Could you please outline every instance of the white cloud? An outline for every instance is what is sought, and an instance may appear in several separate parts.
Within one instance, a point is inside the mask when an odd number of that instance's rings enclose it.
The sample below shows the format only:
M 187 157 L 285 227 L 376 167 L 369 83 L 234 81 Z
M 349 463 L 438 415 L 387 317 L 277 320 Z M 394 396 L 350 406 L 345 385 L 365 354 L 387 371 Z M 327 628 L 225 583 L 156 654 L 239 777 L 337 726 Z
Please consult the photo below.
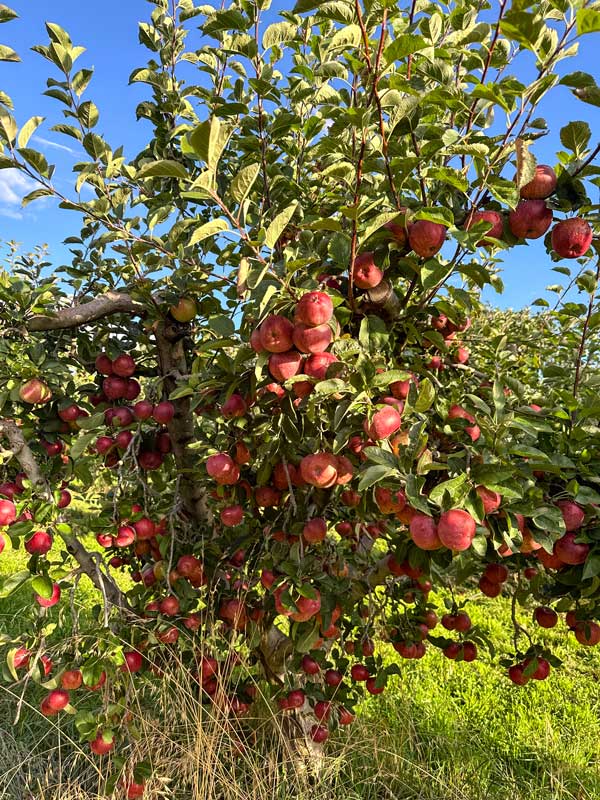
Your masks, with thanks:
M 33 140 L 40 143 L 45 145 L 51 147 L 67 152 L 71 154 L 76 155 L 76 151 L 72 148 L 62 144 L 48 140 L 39 136 L 33 136 Z
M 22 198 L 27 194 L 35 189 L 37 185 L 34 181 L 16 169 L 5 169 L 0 171 L 0 215 L 14 219 L 22 219 L 21 204 Z

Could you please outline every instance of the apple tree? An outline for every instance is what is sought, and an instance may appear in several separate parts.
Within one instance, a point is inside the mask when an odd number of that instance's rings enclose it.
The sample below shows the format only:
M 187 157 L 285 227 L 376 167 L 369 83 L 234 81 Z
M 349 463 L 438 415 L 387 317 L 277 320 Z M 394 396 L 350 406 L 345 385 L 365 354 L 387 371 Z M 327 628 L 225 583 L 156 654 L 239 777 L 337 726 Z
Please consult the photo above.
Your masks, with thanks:
M 543 100 L 570 92 L 585 104 L 600 105 L 595 78 L 577 69 L 578 39 L 600 29 L 600 10 L 584 0 L 495 3 L 414 0 L 409 4 L 305 0 L 276 16 L 266 0 L 241 0 L 219 8 L 186 0 L 151 0 L 152 13 L 138 30 L 150 60 L 129 77 L 148 88 L 134 115 L 149 134 L 147 145 L 132 158 L 105 139 L 84 52 L 57 24 L 47 23 L 48 42 L 34 47 L 50 68 L 46 91 L 62 112 L 50 129 L 79 149 L 72 192 L 64 193 L 32 136 L 45 119 L 20 120 L 18 104 L 0 91 L 0 168 L 17 170 L 37 185 L 23 203 L 40 200 L 71 215 L 79 232 L 67 239 L 71 263 L 51 266 L 42 252 L 22 256 L 13 249 L 0 276 L 1 542 L 28 553 L 24 570 L 3 573 L 0 597 L 28 586 L 32 607 L 27 628 L 5 638 L 5 678 L 38 693 L 44 715 L 72 712 L 78 731 L 98 756 L 120 748 L 130 735 L 131 717 L 120 703 L 126 686 L 156 676 L 174 648 L 197 682 L 199 696 L 245 728 L 259 689 L 279 715 L 300 723 L 288 729 L 319 745 L 337 725 L 349 724 L 362 693 L 379 694 L 401 663 L 439 647 L 449 659 L 468 662 L 493 645 L 452 590 L 511 596 L 535 617 L 526 627 L 515 618 L 514 651 L 495 656 L 514 684 L 546 678 L 559 661 L 542 643 L 540 628 L 555 626 L 561 614 L 581 645 L 600 644 L 600 407 L 597 402 L 599 303 L 598 147 L 586 122 L 575 120 L 552 132 L 536 111 Z M 548 263 L 567 279 L 556 304 L 534 315 L 491 311 L 479 298 L 485 286 L 501 290 L 501 264 L 542 237 Z M 68 646 L 60 644 L 82 579 L 92 581 L 100 600 Z M 554 164 L 538 164 L 535 150 L 544 135 L 561 140 Z M 138 772 L 126 784 L 127 797 L 143 796 L 145 777 Z M 382 659 L 385 642 L 399 655 L 395 663 Z M 18 55 L 5 44 L 1 60 L 17 62 Z M 0 5 L 0 23 L 15 13 Z

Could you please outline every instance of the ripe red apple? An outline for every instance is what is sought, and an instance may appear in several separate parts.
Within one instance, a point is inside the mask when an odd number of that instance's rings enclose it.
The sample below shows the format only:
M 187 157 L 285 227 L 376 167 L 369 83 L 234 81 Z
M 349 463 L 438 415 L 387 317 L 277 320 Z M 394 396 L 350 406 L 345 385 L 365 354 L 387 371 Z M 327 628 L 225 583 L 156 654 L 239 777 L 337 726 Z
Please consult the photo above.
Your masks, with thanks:
M 53 538 L 47 531 L 36 531 L 25 543 L 25 550 L 31 554 L 43 555 L 49 552 L 53 543 Z
M 311 354 L 305 361 L 303 370 L 305 374 L 318 380 L 324 380 L 327 376 L 327 372 L 330 365 L 338 361 L 338 359 L 334 354 L 327 352 L 322 353 Z
M 169 310 L 172 317 L 177 321 L 183 323 L 187 323 L 194 319 L 197 314 L 197 307 L 196 303 L 192 298 L 186 297 L 180 297 L 176 305 L 172 305 Z
M 305 622 L 312 618 L 320 611 L 321 607 L 320 593 L 315 590 L 316 595 L 315 598 L 309 598 L 301 596 L 294 602 L 298 610 L 289 615 L 292 620 L 296 622 Z
M 534 614 L 534 619 L 540 627 L 547 628 L 554 628 L 558 622 L 558 615 L 551 607 L 541 606 L 535 609 Z
M 560 510 L 565 524 L 566 532 L 572 532 L 578 530 L 583 524 L 585 517 L 585 513 L 581 507 L 573 501 L 567 500 L 560 500 L 556 504 Z
M 137 782 L 133 780 L 124 785 L 127 800 L 135 800 L 143 797 L 145 790 L 145 781 Z
M 520 192 L 521 198 L 528 199 L 544 199 L 548 197 L 555 191 L 557 183 L 557 178 L 553 169 L 547 165 L 537 165 L 535 169 L 535 174 L 531 181 L 521 187 Z
M 498 597 L 502 593 L 502 584 L 493 582 L 484 575 L 480 579 L 478 584 L 480 589 L 485 596 L 492 598 Z
M 311 327 L 305 324 L 299 323 L 294 326 L 293 337 L 293 341 L 296 348 L 303 353 L 320 353 L 326 351 L 332 340 L 332 331 L 328 324 L 323 324 L 315 327 Z
M 111 375 L 113 372 L 112 365 L 112 361 L 105 353 L 101 353 L 103 354 L 98 355 L 95 361 L 95 368 L 98 373 L 107 376 Z
M 593 237 L 593 230 L 585 220 L 575 217 L 561 221 L 554 226 L 551 236 L 552 249 L 559 255 L 564 258 L 577 258 L 584 255 L 588 250 L 591 244 Z
M 508 671 L 508 675 L 510 679 L 514 684 L 519 685 L 526 685 L 530 679 L 523 673 L 525 668 L 523 664 L 515 664 L 510 667 Z
M 492 238 L 502 240 L 504 229 L 504 221 L 501 213 L 493 210 L 476 211 L 470 214 L 465 225 L 466 230 L 468 230 L 479 222 L 484 222 L 489 223 L 491 227 L 484 237 L 477 242 L 477 246 L 485 246 L 493 244 Z
M 393 406 L 386 405 L 374 413 L 370 421 L 366 418 L 363 426 L 365 431 L 370 438 L 374 440 L 380 440 L 389 438 L 394 433 L 400 429 L 402 420 L 400 414 Z
M 45 702 L 49 708 L 56 712 L 63 710 L 68 705 L 70 701 L 69 695 L 67 691 L 63 689 L 54 689 L 45 697 Z
M 336 485 L 344 485 L 348 483 L 352 480 L 354 473 L 354 468 L 352 463 L 346 456 L 337 456 L 337 472 Z
M 163 456 L 160 452 L 145 450 L 140 452 L 138 459 L 139 466 L 143 469 L 149 471 L 159 469 L 163 462 Z
M 320 673 L 320 667 L 317 661 L 308 655 L 304 655 L 302 659 L 301 664 L 302 669 L 306 674 L 310 675 L 314 675 Z
M 75 404 L 71 404 L 57 411 L 58 416 L 62 421 L 67 422 L 72 422 L 76 420 L 79 416 L 80 408 Z
M 408 231 L 408 237 L 409 243 L 413 251 L 419 256 L 423 258 L 430 258 L 436 254 L 441 248 L 445 240 L 447 230 L 444 225 L 426 220 L 418 220 L 409 226 Z
M 588 544 L 574 542 L 578 535 L 576 532 L 568 532 L 554 543 L 553 554 L 560 559 L 563 564 L 574 565 L 584 564 L 590 549 Z
M 95 739 L 90 744 L 90 748 L 93 753 L 97 755 L 104 755 L 110 752 L 114 746 L 114 736 L 110 733 L 105 740 L 102 730 L 99 730 Z
M 254 492 L 254 498 L 257 505 L 262 508 L 275 507 L 279 505 L 281 501 L 281 493 L 272 487 L 268 486 L 257 487 Z
M 313 711 L 315 716 L 319 722 L 327 722 L 330 716 L 331 710 L 331 703 L 328 701 L 318 701 L 314 704 Z
M 159 606 L 159 610 L 163 615 L 168 616 L 178 616 L 180 609 L 180 604 L 178 598 L 173 595 L 170 595 L 160 601 Z
M 502 496 L 498 493 L 481 485 L 476 487 L 476 492 L 482 501 L 484 509 L 485 516 L 495 513 L 499 508 L 502 501 Z
M 60 586 L 56 582 L 53 586 L 52 594 L 50 598 L 44 598 L 41 596 L 36 594 L 35 597 L 36 602 L 42 607 L 47 608 L 51 607 L 55 605 L 59 602 L 61 594 Z
M 102 385 L 102 389 L 108 400 L 113 401 L 124 397 L 127 391 L 127 381 L 121 377 L 111 375 L 103 380 Z
M 141 391 L 141 387 L 138 381 L 130 377 L 127 381 L 124 395 L 124 399 L 131 402 L 136 399 L 139 395 Z
M 600 626 L 596 622 L 583 620 L 576 623 L 574 630 L 576 639 L 581 644 L 587 646 L 597 646 L 600 642 Z
M 408 234 L 406 226 L 394 221 L 391 221 L 384 224 L 383 228 L 389 232 L 390 238 L 400 246 L 404 247 L 408 240 Z
M 335 484 L 337 477 L 337 459 L 333 454 L 323 452 L 305 456 L 300 463 L 300 472 L 304 481 L 309 484 L 321 488 L 328 488 Z
M 364 665 L 359 663 L 352 665 L 350 673 L 353 680 L 358 682 L 362 681 L 366 681 L 370 676 L 370 670 Z
M 327 740 L 329 736 L 329 732 L 327 726 L 316 724 L 311 727 L 310 732 L 310 736 L 312 740 L 316 743 L 323 743 Z
M 112 363 L 112 370 L 114 374 L 122 378 L 129 378 L 135 373 L 136 365 L 134 360 L 129 354 L 121 354 Z
M 105 413 L 105 417 L 110 410 L 109 422 L 115 427 L 127 427 L 133 423 L 134 419 L 132 411 L 128 407 L 122 406 L 115 409 L 110 409 Z
M 416 513 L 412 518 L 409 525 L 410 536 L 417 547 L 423 550 L 436 550 L 443 546 L 442 542 L 438 535 L 435 520 L 431 517 L 421 513 Z
M 327 669 L 324 675 L 324 679 L 326 684 L 332 687 L 337 687 L 341 683 L 343 679 L 343 675 L 339 670 L 333 669 Z M 316 712 L 316 705 L 315 710 Z
M 81 670 L 77 669 L 73 670 L 69 670 L 64 672 L 61 677 L 61 685 L 64 690 L 77 690 L 82 684 L 83 679 Z
M 338 712 L 338 720 L 340 725 L 347 725 L 352 723 L 355 718 L 353 714 L 343 707 L 341 705 Z
M 182 577 L 192 577 L 193 575 L 203 571 L 202 563 L 199 559 L 192 555 L 188 554 L 189 555 L 182 555 L 177 562 L 177 570 Z
M 476 527 L 476 523 L 472 516 L 466 511 L 461 509 L 452 509 L 443 513 L 440 517 L 437 528 L 437 533 L 443 545 L 452 550 L 461 551 L 465 550 L 469 548 L 475 535 Z
M 11 525 L 17 519 L 17 510 L 12 500 L 0 500 L 0 526 Z
M 327 531 L 327 523 L 323 518 L 315 517 L 307 522 L 304 526 L 302 534 L 305 541 L 312 544 L 322 542 L 325 538 Z
M 373 252 L 366 252 L 356 256 L 353 269 L 353 277 L 354 285 L 359 288 L 364 290 L 374 288 L 380 284 L 383 278 L 383 271 L 375 264 Z
M 50 401 L 52 397 L 52 393 L 46 383 L 39 379 L 35 378 L 28 381 L 20 387 L 19 396 L 22 402 L 33 405 L 43 405 Z
M 221 413 L 224 418 L 229 419 L 243 417 L 247 410 L 247 405 L 243 397 L 237 393 L 233 393 L 225 402 L 221 407 Z
M 206 468 L 209 476 L 222 485 L 230 485 L 235 484 L 239 480 L 240 474 L 239 468 L 228 454 L 224 453 L 219 453 L 208 457 L 206 464 Z
M 142 421 L 148 420 L 152 416 L 154 408 L 153 404 L 146 400 L 143 400 L 136 403 L 133 407 L 133 413 L 137 420 Z
M 124 654 L 124 663 L 121 667 L 121 671 L 133 673 L 139 672 L 142 668 L 143 662 L 143 658 L 140 652 L 136 651 L 126 651 Z
M 114 545 L 118 547 L 129 547 L 135 540 L 135 536 L 136 536 L 134 528 L 128 525 L 122 525 L 118 528 L 117 535 L 114 539 Z
M 312 291 L 303 295 L 297 304 L 295 310 L 295 314 L 297 321 L 311 327 L 320 326 L 329 322 L 333 314 L 333 303 L 328 294 L 318 291 Z
M 175 416 L 175 406 L 169 401 L 163 401 L 154 406 L 152 414 L 153 419 L 160 425 L 168 425 Z
M 304 691 L 300 689 L 296 689 L 289 692 L 286 699 L 286 708 L 290 709 L 293 708 L 300 708 L 304 705 L 306 697 Z
M 72 497 L 69 491 L 63 488 L 60 493 L 58 502 L 57 503 L 57 508 L 62 509 L 68 507 L 72 501 Z
M 264 321 L 260 327 L 260 339 L 263 349 L 273 353 L 280 353 L 291 350 L 293 343 L 292 339 L 293 333 L 293 324 L 286 318 L 280 315 L 270 315 Z
M 301 354 L 295 350 L 291 350 L 281 353 L 274 353 L 269 357 L 268 364 L 269 371 L 276 380 L 283 382 L 300 373 L 302 369 L 303 358 Z
M 547 207 L 545 201 L 541 199 L 535 199 L 533 200 L 521 200 L 515 209 L 509 213 L 509 226 L 513 235 L 519 238 L 536 239 L 544 235 L 552 223 L 553 217 L 552 210 Z
M 509 575 L 509 570 L 505 565 L 496 563 L 490 563 L 486 565 L 484 573 L 485 578 L 492 583 L 501 584 L 507 580 Z
M 106 671 L 102 670 L 99 677 L 97 682 L 91 686 L 86 684 L 86 688 L 87 688 L 91 691 L 96 691 L 103 687 L 106 682 Z
M 232 505 L 234 506 L 229 506 L 221 510 L 220 515 L 220 519 L 223 525 L 227 527 L 234 527 L 238 525 L 242 522 L 244 515 L 244 511 L 241 505 Z

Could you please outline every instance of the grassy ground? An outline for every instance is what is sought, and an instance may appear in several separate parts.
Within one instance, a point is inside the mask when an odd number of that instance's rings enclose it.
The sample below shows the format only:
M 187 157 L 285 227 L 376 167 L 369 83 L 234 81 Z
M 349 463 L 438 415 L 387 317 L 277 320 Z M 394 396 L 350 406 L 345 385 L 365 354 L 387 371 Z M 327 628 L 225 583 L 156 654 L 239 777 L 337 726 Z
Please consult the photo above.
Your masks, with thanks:
M 382 696 L 365 700 L 356 723 L 330 741 L 324 775 L 308 793 L 300 788 L 296 776 L 278 777 L 278 768 L 250 752 L 232 768 L 222 723 L 212 726 L 211 740 L 201 706 L 191 699 L 175 670 L 164 682 L 156 699 L 154 719 L 140 719 L 141 749 L 148 753 L 160 778 L 156 797 L 213 800 L 269 800 L 318 795 L 333 800 L 533 800 L 598 800 L 600 792 L 600 653 L 578 645 L 561 622 L 555 630 L 544 632 L 545 641 L 566 663 L 546 681 L 515 688 L 485 654 L 472 664 L 450 662 L 433 648 L 421 662 L 401 662 L 402 670 Z M 15 711 L 11 686 L 0 684 L 0 777 L 0 800 L 90 800 L 99 796 L 92 788 L 98 784 L 97 766 L 69 740 L 73 729 L 67 717 L 54 727 L 32 709 L 24 707 L 17 728 L 10 724 Z M 506 599 L 470 603 L 470 616 L 489 631 L 500 650 L 509 649 L 510 609 Z M 23 610 L 30 600 L 29 587 L 0 602 L 0 632 L 15 634 L 28 628 Z M 16 569 L 23 557 L 6 550 L 0 560 L 0 576 Z M 84 578 L 81 614 L 98 599 L 92 587 Z M 177 776 L 185 775 L 186 791 L 179 792 Z M 233 779 L 231 768 L 247 776 Z M 389 658 L 398 658 L 390 649 Z

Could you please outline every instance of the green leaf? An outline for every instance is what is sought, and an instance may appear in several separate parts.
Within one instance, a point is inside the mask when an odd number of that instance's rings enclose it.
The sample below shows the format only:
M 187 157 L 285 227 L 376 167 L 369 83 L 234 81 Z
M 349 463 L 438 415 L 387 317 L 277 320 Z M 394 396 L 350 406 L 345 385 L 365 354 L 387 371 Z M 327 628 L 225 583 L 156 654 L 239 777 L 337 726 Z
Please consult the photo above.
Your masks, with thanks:
M 8 22 L 18 17 L 17 13 L 4 4 L 0 4 L 0 24 Z
M 27 570 L 17 572 L 10 575 L 0 584 L 0 598 L 4 599 L 15 592 L 31 578 L 31 573 Z
M 355 47 L 359 46 L 362 40 L 361 30 L 359 25 L 351 24 L 337 31 L 330 40 L 328 50 L 330 51 L 336 49 L 344 48 L 350 46 Z
M 49 599 L 52 595 L 54 583 L 48 576 L 37 575 L 39 576 L 34 577 L 31 583 L 32 588 L 35 593 L 45 599 Z
M 292 41 L 296 39 L 298 35 L 298 26 L 290 22 L 276 22 L 267 27 L 263 35 L 262 46 L 265 50 L 287 41 Z
M 386 464 L 387 465 L 376 464 L 378 465 L 369 466 L 361 475 L 358 486 L 358 490 L 359 492 L 388 477 L 398 477 L 398 470 L 394 468 Z
M 201 225 L 197 228 L 193 232 L 189 242 L 190 247 L 210 237 L 229 230 L 229 225 L 223 218 L 217 218 Z
M 390 211 L 381 213 L 371 220 L 368 223 L 364 231 L 359 238 L 359 246 L 384 225 L 397 217 L 398 217 L 398 211 Z
M 21 205 L 23 207 L 27 206 L 29 203 L 37 199 L 48 196 L 52 196 L 52 192 L 50 189 L 40 188 L 29 193 L 22 198 Z
M 585 562 L 582 578 L 584 580 L 592 578 L 600 574 L 600 553 L 597 552 L 589 554 Z
M 435 389 L 431 381 L 427 377 L 420 382 L 418 395 L 414 407 L 416 411 L 422 413 L 428 410 L 434 402 L 435 396 Z
M 297 201 L 294 201 L 293 203 L 275 217 L 266 230 L 265 239 L 265 245 L 272 249 L 289 223 L 295 212 L 297 207 Z
M 183 165 L 178 162 L 171 160 L 160 160 L 145 164 L 138 170 L 137 177 L 140 179 L 151 177 L 165 177 L 176 178 L 184 180 L 189 178 L 188 172 Z
M 71 458 L 75 460 L 81 456 L 87 448 L 91 442 L 95 439 L 97 435 L 95 431 L 79 436 L 71 448 L 70 453 Z
M 95 104 L 91 101 L 86 101 L 80 105 L 77 113 L 77 117 L 85 128 L 93 128 L 97 123 L 99 119 L 99 111 Z
M 260 170 L 260 164 L 256 163 L 244 167 L 236 174 L 231 183 L 231 193 L 233 197 L 240 205 L 243 203 L 256 179 Z
M 443 482 L 433 487 L 429 494 L 429 499 L 438 506 L 442 501 L 447 491 L 454 504 L 462 501 L 470 489 L 467 484 L 468 477 L 466 473 L 463 473 L 458 476 Z
M 395 39 L 392 43 L 385 48 L 384 53 L 384 58 L 387 64 L 400 60 L 425 48 L 429 47 L 428 42 L 421 36 L 410 34 L 404 34 Z
M 17 53 L 11 48 L 5 45 L 0 45 L 0 61 L 16 62 L 20 62 L 21 60 Z
M 17 145 L 20 149 L 26 147 L 30 138 L 35 131 L 44 120 L 44 117 L 34 116 L 29 119 L 23 126 L 18 134 Z
M 591 136 L 591 130 L 589 124 L 584 121 L 572 121 L 562 128 L 560 132 L 560 139 L 563 146 L 572 152 L 578 157 L 582 155 L 586 149 Z
M 585 9 L 580 9 L 577 13 L 577 32 L 579 36 L 589 33 L 600 31 L 600 9 L 592 8 L 587 8 Z

